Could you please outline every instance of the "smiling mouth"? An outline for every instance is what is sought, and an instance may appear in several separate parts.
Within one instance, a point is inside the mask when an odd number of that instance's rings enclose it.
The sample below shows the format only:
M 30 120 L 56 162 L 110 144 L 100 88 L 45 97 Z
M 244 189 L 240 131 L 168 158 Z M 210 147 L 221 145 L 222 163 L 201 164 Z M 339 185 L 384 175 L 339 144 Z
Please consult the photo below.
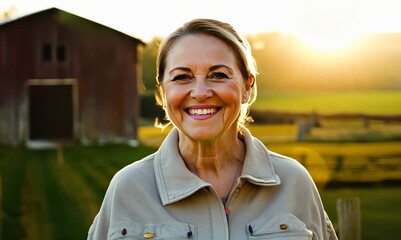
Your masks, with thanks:
M 187 112 L 191 115 L 195 115 L 199 116 L 210 115 L 215 113 L 220 109 L 216 108 L 201 108 L 203 109 L 189 108 L 191 109 L 186 109 L 186 113 Z

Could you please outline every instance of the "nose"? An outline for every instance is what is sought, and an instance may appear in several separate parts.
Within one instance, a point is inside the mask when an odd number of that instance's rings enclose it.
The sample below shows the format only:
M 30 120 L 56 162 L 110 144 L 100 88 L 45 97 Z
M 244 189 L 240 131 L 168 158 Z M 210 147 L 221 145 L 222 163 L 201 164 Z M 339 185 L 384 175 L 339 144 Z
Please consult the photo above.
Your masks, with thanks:
M 203 101 L 212 96 L 212 91 L 210 88 L 209 84 L 208 84 L 206 79 L 197 79 L 194 81 L 194 85 L 191 91 L 190 96 L 198 100 L 199 101 Z

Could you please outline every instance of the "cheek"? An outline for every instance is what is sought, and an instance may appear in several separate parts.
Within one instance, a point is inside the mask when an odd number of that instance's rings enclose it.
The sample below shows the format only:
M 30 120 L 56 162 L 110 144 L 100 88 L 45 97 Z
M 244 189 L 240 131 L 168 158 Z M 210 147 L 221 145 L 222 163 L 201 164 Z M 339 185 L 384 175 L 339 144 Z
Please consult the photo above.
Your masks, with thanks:
M 241 90 L 241 86 L 237 81 L 230 83 L 222 87 L 219 92 L 220 92 L 220 98 L 223 99 L 221 100 L 227 104 L 225 105 L 235 105 L 233 106 L 241 105 L 241 97 L 242 95 Z
M 185 89 L 179 88 L 172 86 L 166 86 L 164 90 L 164 92 L 163 101 L 166 107 L 166 109 L 170 119 L 172 118 L 176 118 L 178 116 L 173 116 L 171 115 L 175 115 L 177 111 L 180 111 L 180 106 L 184 100 L 186 96 L 187 93 L 186 93 Z

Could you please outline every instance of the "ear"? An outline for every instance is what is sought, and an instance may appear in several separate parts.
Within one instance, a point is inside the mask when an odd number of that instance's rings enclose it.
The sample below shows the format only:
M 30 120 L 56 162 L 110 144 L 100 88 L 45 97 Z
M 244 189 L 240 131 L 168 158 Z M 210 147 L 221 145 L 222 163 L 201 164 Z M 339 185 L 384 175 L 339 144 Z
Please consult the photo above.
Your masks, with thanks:
M 245 95 L 246 99 L 248 99 L 251 91 L 251 89 L 254 83 L 254 78 L 251 74 L 250 76 L 249 74 L 248 81 L 245 82 Z
M 248 80 L 248 81 L 250 85 L 250 87 L 254 87 L 253 86 L 255 82 L 255 79 L 253 75 L 249 75 Z

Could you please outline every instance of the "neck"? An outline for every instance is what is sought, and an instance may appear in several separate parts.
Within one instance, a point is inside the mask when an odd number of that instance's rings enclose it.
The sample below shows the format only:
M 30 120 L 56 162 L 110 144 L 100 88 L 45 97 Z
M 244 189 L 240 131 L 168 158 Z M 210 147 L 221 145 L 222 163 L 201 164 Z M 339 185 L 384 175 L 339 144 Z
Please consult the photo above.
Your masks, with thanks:
M 179 147 L 181 155 L 185 162 L 189 170 L 205 181 L 210 183 L 215 189 L 219 196 L 222 198 L 226 197 L 233 186 L 235 181 L 240 174 L 246 151 L 244 142 L 237 137 L 237 135 L 229 137 L 206 141 L 195 141 L 180 133 L 179 138 Z
M 235 162 L 243 162 L 245 155 L 245 146 L 242 140 L 240 140 L 237 136 L 230 138 L 210 140 L 211 141 L 194 141 L 184 136 L 180 132 L 179 139 L 179 148 L 181 155 L 189 169 L 196 174 L 204 171 L 217 173 L 228 166 L 236 165 Z

